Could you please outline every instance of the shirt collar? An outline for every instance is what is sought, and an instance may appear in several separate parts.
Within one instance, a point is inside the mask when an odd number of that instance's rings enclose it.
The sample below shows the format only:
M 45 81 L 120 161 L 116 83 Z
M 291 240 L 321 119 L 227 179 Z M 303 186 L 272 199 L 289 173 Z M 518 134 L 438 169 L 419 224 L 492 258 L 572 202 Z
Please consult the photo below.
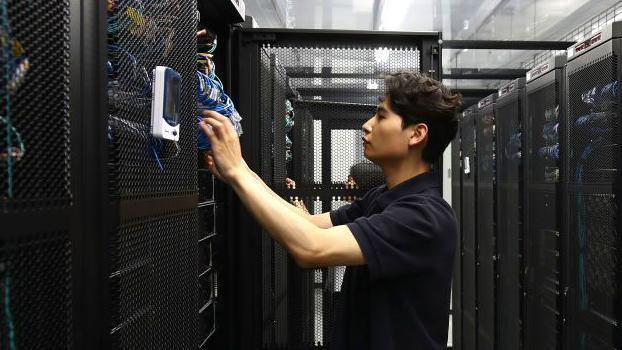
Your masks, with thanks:
M 432 189 L 440 190 L 439 177 L 438 173 L 434 172 L 428 171 L 403 182 L 390 189 L 388 189 L 386 184 L 381 186 L 380 190 L 380 194 L 377 198 L 377 203 L 384 209 L 393 202 L 406 195 L 413 194 L 417 194 Z

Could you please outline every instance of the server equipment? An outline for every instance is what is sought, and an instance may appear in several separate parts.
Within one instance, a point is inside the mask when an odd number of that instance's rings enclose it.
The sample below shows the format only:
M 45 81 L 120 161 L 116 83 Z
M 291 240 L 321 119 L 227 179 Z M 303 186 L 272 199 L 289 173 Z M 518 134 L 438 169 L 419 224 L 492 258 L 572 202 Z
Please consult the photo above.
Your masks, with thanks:
M 0 261 L 3 319 L 0 337 L 8 349 L 189 349 L 198 347 L 198 231 L 196 145 L 196 0 L 149 2 L 126 0 L 94 1 L 25 1 L 0 0 L 0 125 L 0 188 L 2 200 L 0 216 Z M 157 66 L 169 67 L 179 73 L 183 81 L 179 96 L 180 141 L 156 140 L 151 135 L 152 70 Z
M 461 324 L 462 334 L 462 349 L 471 350 L 477 349 L 477 323 L 478 319 L 477 306 L 477 254 L 477 219 L 476 210 L 477 206 L 476 183 L 478 172 L 476 147 L 477 149 L 475 121 L 479 116 L 477 106 L 472 106 L 463 112 L 461 123 L 462 180 L 462 190 L 460 203 L 462 223 L 461 279 L 462 285 L 460 290 L 462 307 L 461 318 L 454 322 Z M 459 290 L 454 289 L 454 294 Z
M 288 30 L 242 29 L 236 33 L 240 43 L 236 56 L 240 59 L 236 95 L 241 114 L 246 117 L 245 134 L 242 138 L 243 148 L 250 166 L 279 194 L 313 213 L 327 212 L 350 202 L 378 183 L 377 169 L 364 158 L 361 140 L 363 123 L 374 114 L 380 96 L 384 94 L 383 75 L 401 70 L 411 70 L 428 73 L 437 79 L 439 70 L 438 33 L 397 33 Z M 301 349 L 324 348 L 330 345 L 333 315 L 338 307 L 345 267 L 301 271 L 281 247 L 275 243 L 253 223 L 246 220 L 248 214 L 241 213 L 243 229 L 235 229 L 244 259 L 238 261 L 241 289 L 235 300 L 250 307 L 238 317 L 248 320 L 237 326 L 239 342 L 234 348 L 292 348 Z
M 485 98 L 478 103 L 478 113 L 475 122 L 477 145 L 476 149 L 477 161 L 476 193 L 477 197 L 476 225 L 477 247 L 476 255 L 477 259 L 477 270 L 476 274 L 477 288 L 477 349 L 483 350 L 488 349 L 494 349 L 496 338 L 495 313 L 496 301 L 496 229 L 495 212 L 496 170 L 495 103 L 497 97 L 496 93 Z
M 452 289 L 451 322 L 452 326 L 452 349 L 461 349 L 462 339 L 462 282 L 461 278 L 462 274 L 462 239 L 463 235 L 462 230 L 462 217 L 461 212 L 462 208 L 461 204 L 462 196 L 462 164 L 461 148 L 462 120 L 460 120 L 458 130 L 456 137 L 451 144 L 451 158 L 452 206 L 455 213 L 458 226 L 458 236 L 454 266 Z
M 566 324 L 564 307 L 567 294 L 568 236 L 562 229 L 563 214 L 562 195 L 563 174 L 561 170 L 562 155 L 567 153 L 563 139 L 567 119 L 564 102 L 565 90 L 565 73 L 566 55 L 554 57 L 536 67 L 527 73 L 527 104 L 524 116 L 524 169 L 523 173 L 524 183 L 524 241 L 524 288 L 523 343 L 525 349 L 550 349 L 567 348 L 568 344 L 563 342 Z
M 108 1 L 107 16 L 108 130 L 107 141 L 109 149 L 108 159 L 102 157 L 96 160 L 107 162 L 109 178 L 107 198 L 112 205 L 104 213 L 114 224 L 110 232 L 110 292 L 112 316 L 110 326 L 113 348 L 124 349 L 147 349 L 154 348 L 181 349 L 195 348 L 199 346 L 198 323 L 198 238 L 199 227 L 197 203 L 198 194 L 196 156 L 196 48 L 197 8 L 196 1 L 154 2 L 148 3 L 124 0 Z M 178 111 L 179 141 L 154 139 L 150 134 L 152 87 L 156 83 L 150 73 L 158 66 L 169 67 L 180 75 Z
M 572 260 L 569 283 L 571 292 L 569 309 L 571 326 L 569 343 L 579 349 L 612 349 L 622 347 L 621 289 L 622 283 L 620 245 L 621 220 L 620 165 L 621 150 L 620 95 L 619 91 L 622 42 L 622 23 L 616 22 L 606 27 L 585 41 L 575 45 L 568 50 L 568 61 L 566 75 L 567 92 L 565 102 L 567 107 L 566 150 L 562 164 L 565 184 L 567 189 L 565 225 L 564 231 L 568 233 Z
M 495 124 L 495 138 L 496 152 L 495 156 L 496 176 L 495 204 L 496 218 L 496 254 L 492 254 L 496 259 L 496 290 L 494 294 L 496 301 L 495 324 L 497 337 L 495 348 L 508 349 L 519 349 L 521 337 L 521 306 L 522 294 L 520 276 L 522 261 L 523 218 L 522 194 L 523 180 L 522 172 L 523 138 L 523 115 L 525 108 L 525 78 L 520 78 L 507 84 L 499 89 L 498 98 L 494 104 Z
M 77 331 L 72 310 L 82 304 L 73 298 L 75 284 L 80 282 L 80 256 L 76 252 L 80 247 L 75 243 L 83 233 L 74 225 L 79 213 L 77 190 L 80 184 L 79 163 L 74 161 L 80 154 L 74 152 L 78 142 L 75 131 L 76 117 L 71 108 L 70 40 L 71 22 L 69 1 L 24 1 L 2 0 L 0 4 L 0 297 L 2 315 L 1 320 L 0 341 L 5 349 L 70 348 Z

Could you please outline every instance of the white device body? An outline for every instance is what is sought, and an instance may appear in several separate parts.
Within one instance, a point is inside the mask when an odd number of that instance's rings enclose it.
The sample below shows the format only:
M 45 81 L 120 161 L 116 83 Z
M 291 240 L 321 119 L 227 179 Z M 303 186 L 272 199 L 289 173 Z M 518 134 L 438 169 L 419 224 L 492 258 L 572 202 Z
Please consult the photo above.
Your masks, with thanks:
M 181 76 L 175 71 L 169 67 L 158 66 L 153 71 L 153 83 L 151 116 L 152 134 L 156 138 L 174 141 L 179 141 L 180 134 L 179 113 L 179 93 L 181 85 Z

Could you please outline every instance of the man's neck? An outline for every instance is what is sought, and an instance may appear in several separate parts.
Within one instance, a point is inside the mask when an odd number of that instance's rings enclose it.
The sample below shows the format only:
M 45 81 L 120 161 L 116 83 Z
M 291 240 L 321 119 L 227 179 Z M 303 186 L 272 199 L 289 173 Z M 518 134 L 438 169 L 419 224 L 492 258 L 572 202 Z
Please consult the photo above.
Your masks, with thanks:
M 423 173 L 430 171 L 430 164 L 421 161 L 419 162 L 414 161 L 410 160 L 390 164 L 386 164 L 382 166 L 387 187 L 390 189 L 405 181 L 415 177 Z

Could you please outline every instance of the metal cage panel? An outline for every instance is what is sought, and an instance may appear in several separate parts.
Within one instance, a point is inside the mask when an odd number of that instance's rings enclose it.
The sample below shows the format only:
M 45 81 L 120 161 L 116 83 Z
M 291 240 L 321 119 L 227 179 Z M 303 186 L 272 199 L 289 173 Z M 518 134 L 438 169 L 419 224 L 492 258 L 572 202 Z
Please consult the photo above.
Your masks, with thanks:
M 495 306 L 496 302 L 495 295 L 495 256 L 496 252 L 495 217 L 494 205 L 496 168 L 495 157 L 496 156 L 494 103 L 479 109 L 478 117 L 475 122 L 477 134 L 477 180 L 476 184 L 477 192 L 477 295 L 478 320 L 477 336 L 478 349 L 493 349 L 495 344 Z
M 596 346 L 600 348 L 614 348 L 620 345 L 620 265 L 620 217 L 619 170 L 621 153 L 620 97 L 618 86 L 620 79 L 619 65 L 620 39 L 612 39 L 568 62 L 566 75 L 567 91 L 566 97 L 567 115 L 567 151 L 565 155 L 568 193 L 566 222 L 568 230 L 572 260 L 570 288 L 572 292 L 570 309 L 572 322 L 572 341 L 580 350 Z
M 432 45 L 437 45 L 438 35 L 408 35 L 351 33 L 312 31 L 246 30 L 241 32 L 243 54 L 248 55 L 254 67 L 241 73 L 250 89 L 241 86 L 240 108 L 256 127 L 249 150 L 256 158 L 249 155 L 249 163 L 259 169 L 262 177 L 277 193 L 313 213 L 327 212 L 348 203 L 384 181 L 378 168 L 364 158 L 361 127 L 374 113 L 380 96 L 384 95 L 384 75 L 401 70 L 422 71 L 432 63 L 425 54 Z M 342 281 L 345 268 L 318 269 L 307 271 L 300 270 L 281 247 L 264 234 L 259 244 L 261 267 L 262 320 L 261 346 L 268 349 L 285 347 L 301 349 L 324 348 L 330 345 L 333 317 L 338 306 Z
M 498 331 L 497 347 L 505 349 L 519 349 L 521 337 L 521 315 L 522 293 L 520 273 L 522 269 L 523 217 L 522 174 L 523 136 L 522 117 L 525 99 L 524 79 L 520 78 L 505 86 L 508 92 L 497 100 L 495 104 L 496 160 L 496 186 L 495 201 L 497 238 L 496 238 L 498 262 L 497 277 L 497 290 L 496 294 L 498 306 L 496 312 Z
M 565 108 L 563 104 L 563 65 L 560 61 L 551 71 L 528 83 L 527 88 L 527 103 L 525 119 L 525 212 L 525 272 L 524 343 L 526 347 L 537 349 L 556 349 L 563 346 L 563 320 L 565 316 L 564 303 L 565 273 L 568 251 L 564 248 L 567 238 L 561 227 L 563 211 L 561 185 L 563 178 L 561 154 L 564 154 L 563 131 L 566 125 Z
M 476 279 L 477 273 L 476 269 L 477 223 L 477 210 L 476 181 L 478 168 L 477 164 L 475 120 L 478 116 L 477 110 L 469 109 L 464 112 L 461 125 L 462 169 L 462 194 L 461 198 L 462 218 L 462 316 L 462 345 L 464 350 L 472 350 L 477 349 L 476 343 L 477 333 L 477 294 Z

